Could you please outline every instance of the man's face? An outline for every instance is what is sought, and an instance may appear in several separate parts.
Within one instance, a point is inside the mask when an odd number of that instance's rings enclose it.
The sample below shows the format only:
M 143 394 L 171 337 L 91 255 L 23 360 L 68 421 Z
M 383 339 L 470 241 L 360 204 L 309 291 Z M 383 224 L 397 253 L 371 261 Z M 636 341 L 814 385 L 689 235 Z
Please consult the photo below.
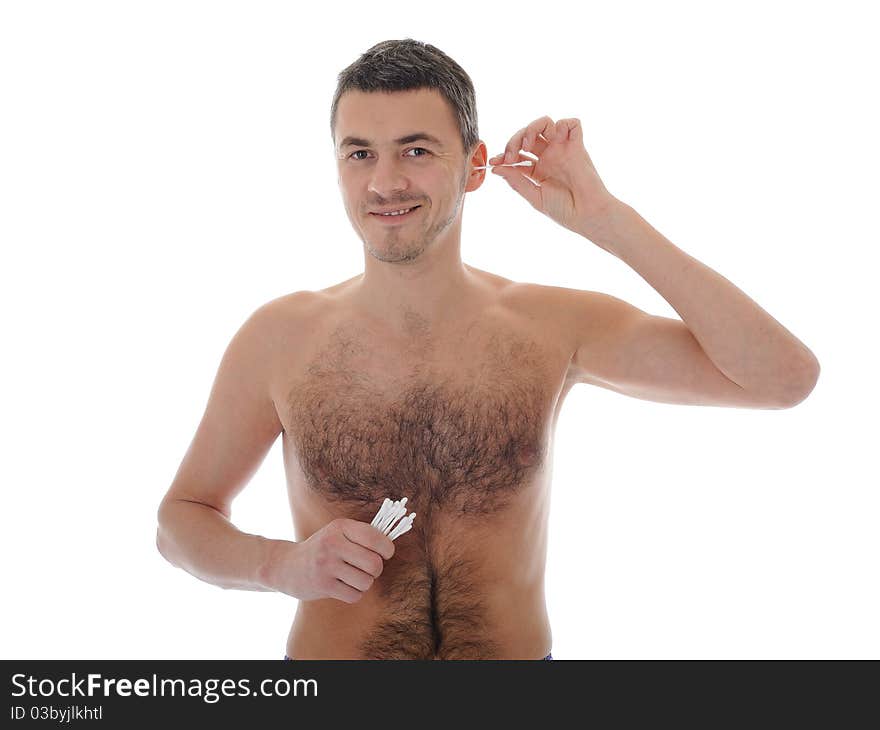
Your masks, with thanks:
M 471 175 L 471 166 L 485 163 L 487 151 L 482 141 L 466 156 L 452 110 L 441 94 L 432 88 L 390 93 L 349 91 L 341 97 L 337 109 L 335 143 L 339 183 L 348 217 L 372 257 L 385 262 L 406 262 L 415 260 L 431 245 L 442 245 L 444 235 L 459 218 L 464 194 L 479 187 L 485 176 L 481 173 Z M 419 206 L 404 216 L 380 216 L 375 212 L 404 209 Z M 422 133 L 433 138 L 405 139 Z

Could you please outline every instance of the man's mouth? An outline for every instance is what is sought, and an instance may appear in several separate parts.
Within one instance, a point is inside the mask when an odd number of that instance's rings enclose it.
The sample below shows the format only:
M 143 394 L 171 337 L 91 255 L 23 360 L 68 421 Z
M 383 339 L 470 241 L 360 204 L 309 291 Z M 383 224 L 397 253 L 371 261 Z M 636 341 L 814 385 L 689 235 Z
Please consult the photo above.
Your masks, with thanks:
M 402 208 L 397 211 L 390 211 L 384 214 L 371 212 L 370 215 L 384 222 L 397 222 L 405 220 L 413 216 L 413 215 L 421 206 L 417 205 L 409 208 Z

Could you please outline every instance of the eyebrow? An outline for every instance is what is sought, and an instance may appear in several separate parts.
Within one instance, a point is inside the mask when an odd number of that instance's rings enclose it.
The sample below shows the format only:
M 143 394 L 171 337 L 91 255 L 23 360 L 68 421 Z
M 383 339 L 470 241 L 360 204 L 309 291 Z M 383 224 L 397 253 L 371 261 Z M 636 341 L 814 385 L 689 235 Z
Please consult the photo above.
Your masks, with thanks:
M 395 144 L 402 145 L 421 140 L 427 141 L 442 147 L 443 145 L 440 140 L 426 132 L 416 132 L 394 140 Z M 368 140 L 351 136 L 347 136 L 342 141 L 340 145 L 340 149 L 350 146 L 370 146 L 372 143 Z

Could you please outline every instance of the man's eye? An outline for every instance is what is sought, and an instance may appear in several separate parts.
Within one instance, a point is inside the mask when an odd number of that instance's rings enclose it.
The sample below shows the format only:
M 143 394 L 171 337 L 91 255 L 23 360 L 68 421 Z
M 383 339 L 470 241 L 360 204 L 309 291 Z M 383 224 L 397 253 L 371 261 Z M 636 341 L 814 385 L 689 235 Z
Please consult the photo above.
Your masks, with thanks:
M 367 154 L 367 150 L 357 150 L 350 155 L 351 158 L 358 160 L 361 160 L 365 158 L 354 157 L 361 153 Z M 424 148 L 416 147 L 418 148 L 410 148 L 407 153 L 419 150 L 430 155 L 430 151 Z M 416 157 L 421 157 L 425 155 L 416 155 Z

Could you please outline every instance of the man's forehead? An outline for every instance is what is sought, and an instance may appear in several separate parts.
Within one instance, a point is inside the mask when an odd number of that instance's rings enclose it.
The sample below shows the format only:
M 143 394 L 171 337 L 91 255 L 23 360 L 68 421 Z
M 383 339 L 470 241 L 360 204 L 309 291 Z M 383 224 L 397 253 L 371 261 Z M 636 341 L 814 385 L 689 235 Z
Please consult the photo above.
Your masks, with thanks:
M 415 131 L 404 135 L 393 140 L 393 144 L 403 145 L 418 141 L 426 142 L 441 147 L 445 146 L 442 140 L 426 131 Z M 373 140 L 352 135 L 347 135 L 340 141 L 339 145 L 340 149 L 350 146 L 369 146 L 376 143 Z
M 337 109 L 336 129 L 337 143 L 340 149 L 344 146 L 384 143 L 404 144 L 420 140 L 443 146 L 450 146 L 458 132 L 454 117 L 445 100 L 440 93 L 432 89 L 421 89 L 396 92 L 363 92 L 359 90 L 348 91 L 341 97 Z

